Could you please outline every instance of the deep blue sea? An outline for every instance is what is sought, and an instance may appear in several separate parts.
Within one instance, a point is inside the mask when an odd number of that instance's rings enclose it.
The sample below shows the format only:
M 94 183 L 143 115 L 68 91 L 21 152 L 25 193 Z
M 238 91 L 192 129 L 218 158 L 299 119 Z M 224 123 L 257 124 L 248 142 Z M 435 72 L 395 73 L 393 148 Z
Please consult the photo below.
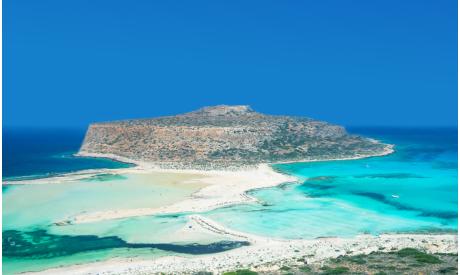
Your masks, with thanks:
M 57 129 L 35 128 L 3 128 L 3 172 L 2 176 L 3 180 L 8 180 L 46 177 L 59 174 L 79 171 L 89 169 L 112 168 L 119 168 L 128 167 L 131 165 L 104 159 L 77 157 L 73 156 L 79 149 L 85 134 L 85 129 Z

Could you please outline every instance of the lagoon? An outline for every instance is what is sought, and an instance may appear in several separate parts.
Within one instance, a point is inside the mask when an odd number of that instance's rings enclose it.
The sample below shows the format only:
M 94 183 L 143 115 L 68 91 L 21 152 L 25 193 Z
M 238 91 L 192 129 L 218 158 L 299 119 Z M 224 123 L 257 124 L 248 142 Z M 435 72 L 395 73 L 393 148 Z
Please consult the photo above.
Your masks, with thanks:
M 249 195 L 258 199 L 258 203 L 232 205 L 199 214 L 233 230 L 279 239 L 312 239 L 320 237 L 335 236 L 350 238 L 363 233 L 373 234 L 411 232 L 456 232 L 458 224 L 457 215 L 457 138 L 456 129 L 355 129 L 356 133 L 367 135 L 396 145 L 396 152 L 391 155 L 357 160 L 278 164 L 271 166 L 278 172 L 295 176 L 298 180 L 271 187 L 249 191 Z M 231 249 L 248 244 L 233 242 L 227 238 L 194 230 L 188 219 L 189 213 L 185 212 L 168 215 L 154 215 L 110 220 L 64 226 L 55 226 L 54 222 L 87 212 L 158 207 L 175 203 L 189 197 L 205 185 L 198 180 L 202 175 L 196 174 L 161 172 L 148 173 L 122 167 L 103 167 L 114 169 L 88 173 L 83 177 L 57 183 L 45 178 L 39 181 L 43 184 L 9 185 L 3 187 L 3 242 L 10 245 L 4 246 L 3 270 L 5 274 L 27 271 L 35 271 L 53 267 L 111 259 L 115 257 L 151 259 L 167 255 L 182 255 L 192 257 L 200 252 L 209 253 Z M 62 248 L 61 252 L 46 247 Z

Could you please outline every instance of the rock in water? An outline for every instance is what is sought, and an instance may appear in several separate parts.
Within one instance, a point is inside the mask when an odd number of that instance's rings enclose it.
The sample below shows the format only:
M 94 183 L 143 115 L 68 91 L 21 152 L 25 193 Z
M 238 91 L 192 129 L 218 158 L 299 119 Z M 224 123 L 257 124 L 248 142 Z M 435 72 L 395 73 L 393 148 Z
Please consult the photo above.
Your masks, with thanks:
M 323 160 L 381 155 L 391 151 L 391 146 L 368 138 L 348 134 L 343 127 L 303 117 L 278 116 L 261 114 L 244 105 L 234 106 L 219 105 L 219 106 L 205 107 L 195 111 L 174 116 L 98 123 L 90 124 L 79 154 L 91 156 L 115 156 L 130 160 L 154 163 L 162 167 L 175 168 L 188 168 L 209 169 L 235 167 L 277 162 L 309 160 Z

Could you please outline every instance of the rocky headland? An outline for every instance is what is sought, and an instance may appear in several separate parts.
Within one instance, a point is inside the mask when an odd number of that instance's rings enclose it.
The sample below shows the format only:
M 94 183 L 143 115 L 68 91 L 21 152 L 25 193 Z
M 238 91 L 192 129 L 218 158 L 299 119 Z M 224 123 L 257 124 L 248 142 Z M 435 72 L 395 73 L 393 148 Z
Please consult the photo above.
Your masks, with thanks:
M 86 156 L 107 157 L 130 162 L 152 163 L 162 168 L 199 169 L 207 170 L 247 166 L 254 166 L 261 163 L 289 162 L 319 160 L 346 159 L 382 155 L 392 152 L 392 146 L 364 137 L 348 134 L 343 127 L 303 117 L 266 115 L 254 111 L 248 106 L 241 105 L 237 106 L 219 105 L 221 106 L 205 107 L 195 111 L 174 116 L 95 123 L 90 125 L 78 155 Z

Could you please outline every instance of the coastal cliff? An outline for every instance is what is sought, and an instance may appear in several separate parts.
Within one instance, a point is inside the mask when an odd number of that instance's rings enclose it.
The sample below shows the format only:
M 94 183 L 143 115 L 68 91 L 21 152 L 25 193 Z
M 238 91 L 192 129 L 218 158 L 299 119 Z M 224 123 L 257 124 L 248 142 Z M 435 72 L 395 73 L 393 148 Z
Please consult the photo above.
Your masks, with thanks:
M 391 146 L 368 138 L 348 134 L 343 127 L 303 117 L 278 116 L 261 114 L 244 105 L 234 106 L 219 105 L 221 106 L 205 107 L 195 111 L 174 116 L 98 123 L 90 124 L 78 155 L 110 157 L 135 162 L 149 162 L 165 168 L 187 168 L 208 169 L 254 165 L 261 163 L 286 162 L 308 160 L 323 160 L 353 158 L 388 154 L 391 150 Z

